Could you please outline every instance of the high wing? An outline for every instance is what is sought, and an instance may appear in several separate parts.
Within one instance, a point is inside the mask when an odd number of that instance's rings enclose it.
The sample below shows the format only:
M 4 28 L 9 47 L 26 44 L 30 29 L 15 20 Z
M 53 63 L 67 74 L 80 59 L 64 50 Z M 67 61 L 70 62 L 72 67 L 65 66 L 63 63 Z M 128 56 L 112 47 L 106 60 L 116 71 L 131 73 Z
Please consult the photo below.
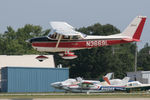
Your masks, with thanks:
M 53 32 L 55 32 L 61 35 L 73 36 L 77 36 L 78 35 L 82 37 L 82 33 L 81 32 L 75 31 L 74 27 L 73 27 L 67 23 L 65 22 L 50 22 L 50 24 L 53 30 Z

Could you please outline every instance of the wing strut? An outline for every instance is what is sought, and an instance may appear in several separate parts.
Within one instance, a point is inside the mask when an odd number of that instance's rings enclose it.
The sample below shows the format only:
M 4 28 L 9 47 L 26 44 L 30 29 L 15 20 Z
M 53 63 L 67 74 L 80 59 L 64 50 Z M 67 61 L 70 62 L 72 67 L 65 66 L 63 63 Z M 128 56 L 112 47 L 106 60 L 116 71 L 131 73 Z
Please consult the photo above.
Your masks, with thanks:
M 62 35 L 59 35 L 57 45 L 56 43 L 56 48 L 57 48 L 59 44 L 62 37 Z

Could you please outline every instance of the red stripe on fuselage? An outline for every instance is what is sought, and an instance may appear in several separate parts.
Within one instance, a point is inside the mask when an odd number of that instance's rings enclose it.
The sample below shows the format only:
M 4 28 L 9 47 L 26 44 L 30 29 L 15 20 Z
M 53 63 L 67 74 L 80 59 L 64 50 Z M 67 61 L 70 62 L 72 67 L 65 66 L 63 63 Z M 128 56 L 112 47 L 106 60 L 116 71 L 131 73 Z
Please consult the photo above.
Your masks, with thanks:
M 60 42 L 58 46 L 58 48 L 84 48 L 99 47 L 111 45 L 123 43 L 128 43 L 132 41 L 115 40 L 95 40 L 93 41 L 82 41 L 68 42 Z M 57 42 L 34 42 L 33 41 L 32 46 L 37 47 L 56 47 Z

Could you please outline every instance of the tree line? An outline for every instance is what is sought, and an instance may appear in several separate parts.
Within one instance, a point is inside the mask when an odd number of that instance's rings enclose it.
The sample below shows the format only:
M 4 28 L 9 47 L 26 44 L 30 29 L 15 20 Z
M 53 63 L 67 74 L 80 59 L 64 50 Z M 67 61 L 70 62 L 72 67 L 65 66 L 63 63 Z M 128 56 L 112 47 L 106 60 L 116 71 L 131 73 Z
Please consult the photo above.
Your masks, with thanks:
M 54 55 L 55 65 L 62 64 L 64 68 L 65 67 L 68 67 L 70 70 L 70 77 L 74 78 L 80 76 L 85 78 L 94 79 L 98 79 L 103 75 L 109 72 L 113 72 L 115 73 L 115 77 L 122 78 L 126 76 L 126 72 L 133 71 L 134 71 L 134 64 L 135 50 L 136 46 L 135 43 L 128 43 L 126 44 L 122 44 L 110 46 L 87 49 L 74 51 L 77 56 L 78 54 L 78 58 L 71 60 L 65 60 L 60 57 L 57 53 L 42 53 L 45 54 L 52 54 Z M 45 36 L 49 34 L 50 30 L 51 29 L 47 29 L 43 30 L 41 26 L 28 24 L 23 27 L 16 30 L 15 30 L 10 26 L 8 26 L 6 31 L 5 32 L 0 34 L 0 55 L 14 55 L 35 54 L 42 54 L 31 47 L 31 44 L 27 43 L 26 40 L 27 40 L 34 37 Z M 115 34 L 120 32 L 121 31 L 114 26 L 110 24 L 102 25 L 100 23 L 96 23 L 96 24 L 86 27 L 82 27 L 76 30 L 89 35 L 110 35 Z M 139 51 L 138 52 L 138 58 L 137 69 L 140 70 L 150 70 L 150 57 L 149 53 L 150 47 L 147 42 L 144 47 Z

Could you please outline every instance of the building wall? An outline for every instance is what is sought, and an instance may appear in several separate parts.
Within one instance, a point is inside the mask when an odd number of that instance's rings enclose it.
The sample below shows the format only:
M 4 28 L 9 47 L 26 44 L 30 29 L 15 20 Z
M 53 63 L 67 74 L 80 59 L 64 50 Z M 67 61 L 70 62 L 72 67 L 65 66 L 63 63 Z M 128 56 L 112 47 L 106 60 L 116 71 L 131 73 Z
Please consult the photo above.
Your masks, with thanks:
M 135 72 L 127 72 L 127 76 L 131 78 L 129 79 L 133 81 L 136 79 L 136 81 L 138 81 L 144 84 L 150 84 L 150 71 L 139 71 Z
M 67 68 L 34 68 L 16 67 L 6 67 L 1 69 L 3 70 L 1 71 L 2 75 L 2 81 L 1 85 L 2 89 L 2 92 L 52 92 L 56 90 L 54 88 L 50 86 L 50 84 L 57 81 L 61 81 L 65 80 L 69 78 L 69 69 Z
M 0 70 L 2 66 L 3 67 L 10 66 L 22 67 L 20 66 L 27 67 L 49 67 L 54 68 L 55 66 L 53 55 L 44 55 L 49 58 L 41 62 L 36 59 L 37 56 L 40 56 L 38 55 L 0 55 Z

